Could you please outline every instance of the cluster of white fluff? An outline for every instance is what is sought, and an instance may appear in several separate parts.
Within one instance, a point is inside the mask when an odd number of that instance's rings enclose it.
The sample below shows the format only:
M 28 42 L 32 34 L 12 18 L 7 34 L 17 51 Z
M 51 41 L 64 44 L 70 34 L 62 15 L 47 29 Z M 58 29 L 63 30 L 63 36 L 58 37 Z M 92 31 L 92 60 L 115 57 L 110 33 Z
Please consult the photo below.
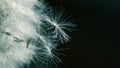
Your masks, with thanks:
M 63 43 L 69 41 L 70 37 L 66 34 L 65 30 L 70 30 L 69 28 L 73 27 L 74 26 L 69 20 L 68 22 L 66 17 L 62 11 L 63 10 L 55 10 L 46 5 L 44 1 L 42 0 L 41 1 L 35 0 L 0 0 L 0 68 L 22 68 L 25 64 L 29 65 L 31 62 L 35 62 L 35 63 L 37 66 L 37 68 L 44 68 L 43 65 L 50 65 L 55 64 L 61 61 L 58 56 L 59 55 L 56 51 L 58 50 L 56 48 L 60 42 Z

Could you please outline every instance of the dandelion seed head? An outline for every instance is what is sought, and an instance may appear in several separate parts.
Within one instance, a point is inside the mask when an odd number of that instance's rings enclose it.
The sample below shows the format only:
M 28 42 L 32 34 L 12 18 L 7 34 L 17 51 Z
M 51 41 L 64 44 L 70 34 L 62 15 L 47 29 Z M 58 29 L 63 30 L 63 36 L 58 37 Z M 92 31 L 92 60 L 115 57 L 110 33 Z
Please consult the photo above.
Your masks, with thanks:
M 0 0 L 0 68 L 20 68 L 24 67 L 25 64 L 30 65 L 30 63 L 35 62 L 37 62 L 34 64 L 40 65 L 36 68 L 45 68 L 45 66 L 57 65 L 57 63 L 61 62 L 61 60 L 58 56 L 57 52 L 56 51 L 56 47 L 60 44 L 58 44 L 60 40 L 63 44 L 64 41 L 68 42 L 70 38 L 67 34 L 64 29 L 69 30 L 69 27 L 72 27 L 72 24 L 67 23 L 67 21 L 68 20 L 64 19 L 64 15 L 61 11 L 51 12 L 53 9 L 47 7 L 44 1 L 44 0 L 37 1 L 39 0 Z M 49 9 L 49 11 L 45 11 L 48 10 Z

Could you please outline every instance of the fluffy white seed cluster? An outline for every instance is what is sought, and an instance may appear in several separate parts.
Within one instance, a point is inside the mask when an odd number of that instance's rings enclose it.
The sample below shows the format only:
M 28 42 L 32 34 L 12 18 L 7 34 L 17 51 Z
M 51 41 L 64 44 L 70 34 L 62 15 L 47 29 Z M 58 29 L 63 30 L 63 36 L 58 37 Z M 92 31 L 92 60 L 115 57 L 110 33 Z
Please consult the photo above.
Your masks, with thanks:
M 70 28 L 74 26 L 70 21 L 67 21 L 67 16 L 64 15 L 62 8 L 61 10 L 53 9 L 46 5 L 44 1 L 43 0 L 37 1 L 39 0 L 0 0 L 0 68 L 22 68 L 25 64 L 29 65 L 31 62 L 35 62 L 35 63 L 37 66 L 37 68 L 42 68 L 46 67 L 43 65 L 50 65 L 54 64 L 54 65 L 59 62 L 61 62 L 61 61 L 58 56 L 59 54 L 56 52 L 58 51 L 56 48 L 60 42 L 63 43 L 69 41 L 70 37 L 66 34 L 65 30 L 70 30 Z

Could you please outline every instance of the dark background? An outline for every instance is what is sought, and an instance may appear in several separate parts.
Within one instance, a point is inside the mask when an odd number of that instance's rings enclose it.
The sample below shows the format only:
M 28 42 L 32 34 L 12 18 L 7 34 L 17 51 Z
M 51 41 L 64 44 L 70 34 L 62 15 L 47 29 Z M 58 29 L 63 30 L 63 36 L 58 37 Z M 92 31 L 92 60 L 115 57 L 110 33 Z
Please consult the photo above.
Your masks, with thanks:
M 120 38 L 120 32 L 119 34 L 120 29 L 119 25 L 120 21 L 120 0 L 46 0 L 53 5 L 57 5 L 62 6 L 68 11 L 74 14 L 74 18 L 75 22 L 77 25 L 76 30 L 69 34 L 72 38 L 71 41 L 66 44 L 63 44 L 67 47 L 72 48 L 69 50 L 67 50 L 65 54 L 69 56 L 67 58 L 63 58 L 63 67 L 61 68 L 119 68 L 120 66 L 120 42 L 119 44 Z

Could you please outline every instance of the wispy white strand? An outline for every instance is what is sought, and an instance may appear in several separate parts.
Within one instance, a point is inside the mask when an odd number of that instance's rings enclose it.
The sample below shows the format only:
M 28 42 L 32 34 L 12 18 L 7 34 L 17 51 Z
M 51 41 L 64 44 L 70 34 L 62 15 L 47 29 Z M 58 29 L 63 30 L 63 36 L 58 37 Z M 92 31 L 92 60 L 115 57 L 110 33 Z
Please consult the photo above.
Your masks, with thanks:
M 39 0 L 0 0 L 0 68 L 21 68 L 26 64 L 28 65 L 32 62 L 36 62 L 37 67 L 35 68 L 45 68 L 45 67 L 49 68 L 51 65 L 55 66 L 58 64 L 56 63 L 62 62 L 60 58 L 58 56 L 57 49 L 56 47 L 60 44 L 58 44 L 59 42 L 63 43 L 69 41 L 70 39 L 69 35 L 66 32 L 66 30 L 70 31 L 71 27 L 75 26 L 70 22 L 72 21 L 68 21 L 69 16 L 65 16 L 65 13 L 62 13 L 65 11 L 59 10 L 54 12 L 54 9 L 48 8 L 43 0 L 37 1 Z

